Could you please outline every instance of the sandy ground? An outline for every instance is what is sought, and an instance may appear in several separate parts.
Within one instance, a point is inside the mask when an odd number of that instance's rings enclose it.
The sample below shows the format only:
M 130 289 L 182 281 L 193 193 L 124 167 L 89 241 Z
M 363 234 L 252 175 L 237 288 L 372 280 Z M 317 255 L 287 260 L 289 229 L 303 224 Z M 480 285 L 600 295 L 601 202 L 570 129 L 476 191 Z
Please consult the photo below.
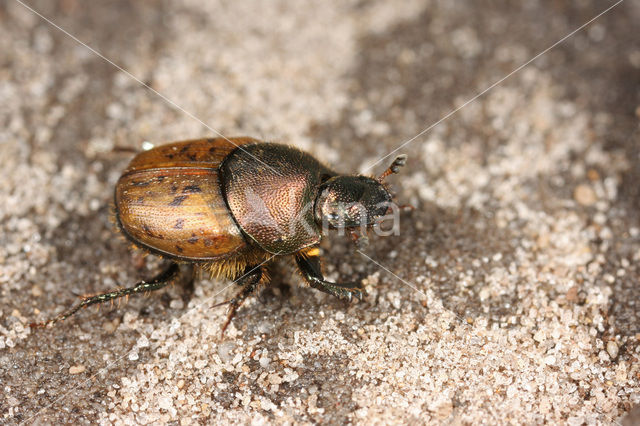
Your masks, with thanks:
M 627 415 L 640 401 L 640 266 L 640 132 L 640 40 L 637 35 L 640 3 L 626 1 L 401 149 L 409 156 L 407 167 L 392 181 L 401 200 L 417 208 L 402 216 L 400 236 L 373 239 L 362 256 L 347 239 L 332 235 L 323 242 L 329 279 L 365 279 L 368 295 L 363 301 L 347 304 L 305 287 L 284 260 L 272 288 L 247 302 L 221 341 L 219 334 L 226 311 L 209 307 L 236 292 L 223 281 L 200 280 L 191 291 L 179 286 L 114 307 L 85 311 L 52 329 L 32 332 L 26 324 L 59 312 L 85 294 L 129 285 L 157 270 L 160 260 L 150 257 L 145 265 L 114 230 L 109 214 L 113 185 L 131 156 L 113 149 L 216 134 L 245 135 L 301 146 L 342 172 L 381 172 L 390 159 L 368 171 L 370 165 L 607 8 L 612 2 L 403 1 L 223 2 L 27 1 L 31 6 L 180 106 L 175 107 L 12 0 L 0 4 L 0 421 L 8 424 L 91 423 L 308 423 L 585 424 L 640 423 L 640 413 Z

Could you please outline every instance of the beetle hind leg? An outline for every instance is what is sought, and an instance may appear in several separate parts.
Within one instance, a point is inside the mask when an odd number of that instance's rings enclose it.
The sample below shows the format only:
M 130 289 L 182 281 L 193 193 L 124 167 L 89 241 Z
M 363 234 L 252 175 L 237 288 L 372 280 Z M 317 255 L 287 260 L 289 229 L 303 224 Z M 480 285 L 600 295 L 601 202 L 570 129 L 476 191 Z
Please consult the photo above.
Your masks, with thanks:
M 148 281 L 142 281 L 131 287 L 100 294 L 83 298 L 81 302 L 73 307 L 63 312 L 57 316 L 46 321 L 37 323 L 31 323 L 30 327 L 34 328 L 45 327 L 66 319 L 85 307 L 129 296 L 130 295 L 158 290 L 168 285 L 181 275 L 180 270 L 180 266 L 173 261 L 169 266 L 156 276 Z
M 339 298 L 345 298 L 350 300 L 353 296 L 361 300 L 365 292 L 360 282 L 348 283 L 335 283 L 325 280 L 321 270 L 318 249 L 314 248 L 306 251 L 297 253 L 295 257 L 298 267 L 303 276 L 310 286 L 324 292 Z

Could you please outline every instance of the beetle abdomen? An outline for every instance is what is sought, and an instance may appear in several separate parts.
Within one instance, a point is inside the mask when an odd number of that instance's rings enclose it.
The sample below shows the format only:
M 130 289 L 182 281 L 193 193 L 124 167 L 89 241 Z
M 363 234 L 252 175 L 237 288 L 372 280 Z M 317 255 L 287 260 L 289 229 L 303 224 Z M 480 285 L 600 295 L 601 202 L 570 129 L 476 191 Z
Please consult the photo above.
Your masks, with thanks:
M 218 170 L 221 161 L 240 144 L 250 143 L 252 139 L 233 139 L 234 144 L 222 139 L 196 140 L 163 145 L 139 154 L 134 158 L 116 186 L 115 199 L 117 220 L 125 235 L 136 244 L 165 256 L 188 260 L 205 261 L 227 258 L 247 247 L 247 242 L 232 217 L 223 197 Z

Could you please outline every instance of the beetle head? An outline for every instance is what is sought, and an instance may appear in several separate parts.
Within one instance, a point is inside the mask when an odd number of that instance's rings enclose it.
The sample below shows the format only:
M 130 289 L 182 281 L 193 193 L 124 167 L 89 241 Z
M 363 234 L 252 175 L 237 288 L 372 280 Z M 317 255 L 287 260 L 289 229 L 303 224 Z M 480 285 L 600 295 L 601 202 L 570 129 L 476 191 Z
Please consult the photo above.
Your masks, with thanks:
M 328 224 L 330 228 L 350 228 L 373 225 L 377 219 L 385 215 L 392 200 L 391 195 L 382 183 L 375 179 L 364 176 L 334 176 L 321 185 L 319 193 L 315 203 L 315 218 L 318 223 Z

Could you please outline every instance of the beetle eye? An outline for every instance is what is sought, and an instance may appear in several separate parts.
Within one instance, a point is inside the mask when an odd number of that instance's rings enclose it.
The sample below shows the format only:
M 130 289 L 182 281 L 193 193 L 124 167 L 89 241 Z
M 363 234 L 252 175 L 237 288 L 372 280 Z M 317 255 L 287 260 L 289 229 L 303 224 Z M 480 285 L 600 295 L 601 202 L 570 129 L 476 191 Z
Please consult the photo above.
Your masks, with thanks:
M 333 221 L 337 221 L 339 219 L 339 215 L 335 213 L 331 213 L 327 215 L 328 220 Z

